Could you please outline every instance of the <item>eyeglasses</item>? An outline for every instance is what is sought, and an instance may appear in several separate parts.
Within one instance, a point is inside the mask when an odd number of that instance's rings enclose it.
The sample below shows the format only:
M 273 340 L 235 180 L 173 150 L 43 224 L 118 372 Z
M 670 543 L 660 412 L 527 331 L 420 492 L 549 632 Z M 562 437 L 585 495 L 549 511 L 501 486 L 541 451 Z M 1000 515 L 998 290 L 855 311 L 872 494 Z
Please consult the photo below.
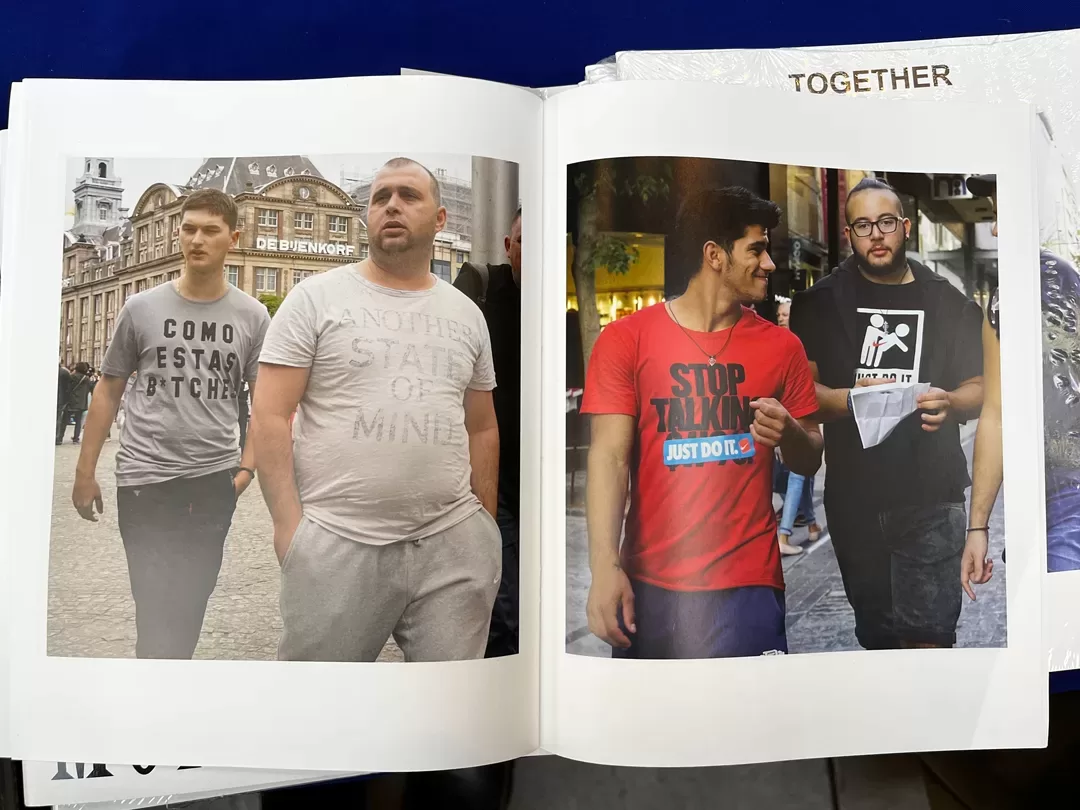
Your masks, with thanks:
M 871 236 L 875 225 L 883 235 L 895 232 L 901 219 L 894 216 L 885 216 L 876 221 L 870 221 L 862 220 L 849 224 L 850 228 L 855 235 L 860 238 L 865 238 Z

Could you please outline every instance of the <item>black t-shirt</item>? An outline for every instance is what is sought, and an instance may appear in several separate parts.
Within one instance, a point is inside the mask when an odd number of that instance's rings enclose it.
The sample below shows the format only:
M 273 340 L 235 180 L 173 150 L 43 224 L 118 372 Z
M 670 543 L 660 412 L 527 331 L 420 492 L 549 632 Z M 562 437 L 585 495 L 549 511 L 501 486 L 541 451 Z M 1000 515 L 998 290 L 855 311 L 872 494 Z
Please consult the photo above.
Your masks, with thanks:
M 511 265 L 490 265 L 488 269 L 488 284 L 484 300 L 479 302 L 479 277 L 473 278 L 475 270 L 468 274 L 464 270 L 454 284 L 478 303 L 483 313 L 489 330 L 496 381 L 493 399 L 500 435 L 499 483 L 499 505 L 516 517 L 519 513 L 520 490 L 521 313 L 521 290 L 514 281 Z
M 807 345 L 809 359 L 831 370 L 820 382 L 832 388 L 851 387 L 863 376 L 906 382 L 923 382 L 952 391 L 963 381 L 982 375 L 981 310 L 945 281 L 927 281 L 896 285 L 874 284 L 853 271 L 846 281 L 853 287 L 854 321 L 854 344 L 836 322 L 841 314 L 834 309 L 797 302 L 792 312 L 803 309 L 793 327 Z M 850 505 L 877 511 L 947 502 L 962 502 L 970 480 L 956 419 L 948 419 L 934 434 L 922 430 L 922 411 L 917 411 L 902 422 L 883 443 L 863 450 L 856 423 L 850 418 L 825 424 L 826 500 L 832 505 Z M 851 354 L 837 358 L 836 352 Z

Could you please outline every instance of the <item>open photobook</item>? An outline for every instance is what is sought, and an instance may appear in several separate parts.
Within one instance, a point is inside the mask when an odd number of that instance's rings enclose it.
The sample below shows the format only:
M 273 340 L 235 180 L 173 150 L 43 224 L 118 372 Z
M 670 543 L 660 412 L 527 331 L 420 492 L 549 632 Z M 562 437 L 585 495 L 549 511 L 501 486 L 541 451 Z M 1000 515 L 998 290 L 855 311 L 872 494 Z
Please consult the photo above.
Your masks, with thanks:
M 1043 324 L 1044 476 L 1048 578 L 1046 612 L 1047 658 L 1051 672 L 1080 667 L 1080 630 L 1072 617 L 1080 607 L 1080 534 L 1077 529 L 1080 458 L 1080 434 L 1072 386 L 1059 384 L 1073 374 L 1070 355 L 1074 335 L 1056 326 L 1058 308 L 1075 309 L 1075 302 L 1057 294 L 1080 284 L 1080 211 L 1077 207 L 1077 185 L 1080 180 L 1080 120 L 1075 95 L 1079 30 L 990 37 L 788 49 L 675 52 L 625 52 L 613 62 L 587 69 L 588 81 L 633 80 L 707 80 L 750 87 L 775 88 L 814 97 L 837 96 L 853 100 L 927 98 L 942 101 L 1027 101 L 1035 109 L 1041 125 L 1035 138 Z M 933 116 L 925 122 L 928 131 L 937 130 Z
M 456 768 L 543 752 L 611 764 L 689 766 L 898 751 L 1045 745 L 1047 714 L 1042 614 L 1043 534 L 1036 186 L 1038 119 L 1026 105 L 870 101 L 856 112 L 843 100 L 693 83 L 627 82 L 546 94 L 460 78 L 401 77 L 270 83 L 27 81 L 15 89 L 3 165 L 2 351 L 3 563 L 6 581 L 1 753 L 72 775 L 139 761 L 181 775 L 183 765 L 347 772 Z M 864 448 L 847 394 L 882 384 L 909 389 L 909 412 Z M 965 243 L 947 214 L 981 212 L 971 277 L 951 272 L 936 255 Z M 996 452 L 1005 462 L 1002 494 L 968 508 L 972 472 Z M 992 193 L 943 202 L 933 190 L 969 178 L 994 178 Z M 983 354 L 1000 313 L 1009 337 L 992 366 Z M 984 401 L 997 397 L 1003 424 L 979 419 Z M 841 205 L 821 206 L 828 183 L 846 189 Z M 792 685 L 813 689 L 813 700 L 791 699 Z

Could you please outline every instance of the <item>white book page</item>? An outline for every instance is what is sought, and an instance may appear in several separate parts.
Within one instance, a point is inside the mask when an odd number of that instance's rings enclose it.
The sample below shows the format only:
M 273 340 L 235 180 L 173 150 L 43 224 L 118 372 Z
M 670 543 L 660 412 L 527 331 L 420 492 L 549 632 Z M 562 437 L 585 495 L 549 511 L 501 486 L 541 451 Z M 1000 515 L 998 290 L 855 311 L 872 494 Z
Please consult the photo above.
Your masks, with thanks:
M 618 56 L 618 79 L 697 79 L 818 94 L 844 94 L 845 80 L 850 87 L 858 70 L 859 91 L 845 94 L 854 99 L 878 94 L 888 98 L 922 97 L 931 94 L 935 99 L 1026 100 L 1038 109 L 1045 124 L 1036 139 L 1040 155 L 1038 168 L 1040 245 L 1059 255 L 1074 258 L 1077 250 L 1077 184 L 1080 180 L 1080 116 L 1075 79 L 1080 31 L 1068 30 L 1003 36 L 784 49 L 680 52 L 627 52 Z M 1067 474 L 1054 491 L 1048 490 L 1048 497 L 1055 502 L 1047 519 L 1048 545 L 1058 550 L 1048 555 L 1046 630 L 1050 671 L 1080 668 L 1080 624 L 1068 618 L 1077 614 L 1080 578 L 1068 524 L 1076 510 L 1069 504 Z M 939 77 L 947 72 L 949 82 L 939 80 L 911 87 L 911 69 L 920 65 L 939 65 Z M 876 70 L 886 69 L 880 91 Z M 812 92 L 806 83 L 816 73 Z
M 539 465 L 539 308 L 523 307 L 521 573 L 520 654 L 499 659 L 436 663 L 326 663 L 261 660 L 158 660 L 49 656 L 47 643 L 50 524 L 54 502 L 67 509 L 71 500 L 53 492 L 52 410 L 26 396 L 5 397 L 7 457 L 22 459 L 24 473 L 10 483 L 7 536 L 25 539 L 12 549 L 12 612 L 21 618 L 11 631 L 12 755 L 22 760 L 141 763 L 251 768 L 396 771 L 470 766 L 524 755 L 538 746 L 539 506 L 536 496 Z M 179 83 L 27 82 L 24 127 L 34 136 L 22 162 L 35 181 L 17 186 L 12 209 L 27 213 L 15 238 L 7 240 L 8 266 L 20 269 L 4 277 L 3 327 L 20 339 L 4 341 L 6 366 L 28 365 L 23 383 L 52 394 L 61 288 L 58 267 L 69 159 L 89 155 L 123 156 L 130 160 L 194 158 L 197 164 L 208 155 L 375 155 L 444 154 L 486 157 L 518 164 L 520 197 L 525 211 L 539 211 L 541 101 L 526 90 L 451 78 L 397 77 L 284 83 L 194 84 Z M 538 301 L 541 246 L 539 218 L 525 217 L 523 301 Z M 79 127 L 62 126 L 58 111 L 75 104 L 87 111 Z M 139 111 L 121 122 L 115 109 Z M 99 466 L 99 480 L 112 471 Z
M 10 693 L 10 562 L 10 526 L 7 522 L 13 510 L 13 502 L 5 495 L 0 497 L 3 508 L 4 531 L 0 531 L 0 576 L 2 580 L 3 596 L 0 602 L 0 693 L 6 697 L 0 703 L 0 756 L 10 757 L 10 703 L 7 697 Z M 10 260 L 11 242 L 2 238 L 7 232 L 3 224 L 6 215 L 15 226 L 18 218 L 11 200 L 20 162 L 14 159 L 19 153 L 19 129 L 0 130 L 0 297 L 5 296 L 5 268 L 11 266 Z M 0 314 L 0 346 L 11 346 L 15 341 L 11 320 Z M 11 92 L 9 120 L 14 121 L 21 111 L 22 91 L 21 84 L 14 83 Z M 9 410 L 9 396 L 6 392 L 0 399 L 0 417 L 7 423 L 11 417 Z M 8 451 L 7 436 L 0 440 L 0 448 Z M 14 385 L 9 380 L 4 386 Z
M 568 165 L 609 157 L 678 156 L 816 167 L 857 168 L 917 173 L 997 172 L 1000 192 L 1002 304 L 1013 327 L 1002 355 L 1006 471 L 1008 543 L 1007 646 L 994 649 L 881 650 L 706 660 L 614 660 L 568 653 L 567 480 L 563 451 L 567 405 L 564 324 L 554 317 L 545 323 L 544 436 L 549 450 L 544 466 L 545 545 L 544 549 L 542 747 L 558 755 L 604 763 L 641 766 L 697 766 L 886 752 L 998 747 L 1036 747 L 1046 744 L 1047 701 L 1041 627 L 1045 550 L 1042 543 L 1041 411 L 1027 394 L 1039 385 L 1037 240 L 1032 145 L 1034 116 L 1026 106 L 867 102 L 858 116 L 844 100 L 691 83 L 626 82 L 576 89 L 550 100 L 545 107 L 545 221 L 554 223 L 545 234 L 545 259 L 552 272 L 545 276 L 545 310 L 559 312 L 566 308 L 567 214 Z M 793 684 L 813 689 L 813 700 L 787 700 Z M 579 556 L 574 578 L 588 577 Z M 933 138 L 924 123 L 933 120 Z

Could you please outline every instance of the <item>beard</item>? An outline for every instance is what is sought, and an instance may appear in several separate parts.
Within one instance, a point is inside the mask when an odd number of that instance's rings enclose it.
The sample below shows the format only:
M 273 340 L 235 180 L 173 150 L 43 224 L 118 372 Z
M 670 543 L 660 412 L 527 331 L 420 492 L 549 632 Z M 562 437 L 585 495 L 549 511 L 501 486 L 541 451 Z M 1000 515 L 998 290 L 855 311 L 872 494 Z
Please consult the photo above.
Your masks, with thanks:
M 875 264 L 870 262 L 868 257 L 855 250 L 854 255 L 858 266 L 865 274 L 875 277 L 885 277 L 893 274 L 905 267 L 907 263 L 906 254 L 906 246 L 902 244 L 892 253 L 892 259 L 886 264 Z

